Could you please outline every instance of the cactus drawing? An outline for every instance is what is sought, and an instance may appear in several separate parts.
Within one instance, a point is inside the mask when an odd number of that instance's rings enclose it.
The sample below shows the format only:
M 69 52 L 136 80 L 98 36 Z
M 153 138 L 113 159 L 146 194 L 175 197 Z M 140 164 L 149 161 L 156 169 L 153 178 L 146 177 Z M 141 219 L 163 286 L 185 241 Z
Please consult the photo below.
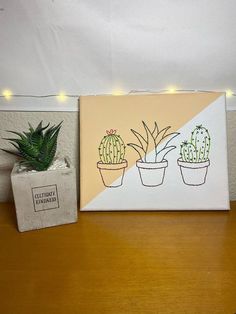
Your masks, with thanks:
M 209 133 L 207 129 L 201 125 L 197 126 L 196 127 L 192 133 L 191 138 L 191 142 L 194 146 L 196 149 L 196 162 L 200 162 L 207 161 L 208 159 L 210 148 L 210 137 Z
M 100 160 L 97 164 L 97 168 L 99 169 L 103 183 L 107 187 L 117 187 L 123 185 L 123 178 L 125 170 L 128 164 L 126 160 L 124 159 L 125 155 L 125 144 L 120 135 L 116 134 L 117 130 L 112 129 L 106 131 L 106 135 L 103 138 L 98 148 Z
M 101 162 L 107 164 L 117 164 L 122 162 L 124 158 L 125 154 L 125 145 L 121 137 L 119 137 L 121 136 L 116 134 L 116 130 L 111 129 L 110 131 L 106 131 L 107 135 L 103 138 L 99 146 L 99 154 Z
M 181 145 L 181 151 L 180 155 L 181 155 L 183 160 L 187 162 L 196 162 L 197 158 L 197 152 L 195 146 L 193 144 L 186 141 L 184 141 Z
M 190 185 L 201 185 L 205 183 L 208 170 L 208 166 L 210 165 L 209 155 L 211 144 L 211 140 L 209 132 L 206 128 L 201 125 L 197 125 L 191 133 L 190 141 L 185 141 L 181 144 L 180 149 L 180 158 L 178 159 L 178 163 L 180 167 L 182 177 L 185 184 Z

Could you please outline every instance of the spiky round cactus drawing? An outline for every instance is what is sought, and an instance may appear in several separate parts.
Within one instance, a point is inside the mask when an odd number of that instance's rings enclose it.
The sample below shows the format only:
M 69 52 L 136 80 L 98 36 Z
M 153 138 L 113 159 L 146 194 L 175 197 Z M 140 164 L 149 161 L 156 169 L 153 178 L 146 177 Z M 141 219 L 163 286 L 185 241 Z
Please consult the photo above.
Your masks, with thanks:
M 181 156 L 183 161 L 188 162 L 196 162 L 197 158 L 197 152 L 195 146 L 193 144 L 186 141 L 184 141 L 181 145 L 181 150 L 180 154 Z
M 99 146 L 99 153 L 101 162 L 105 164 L 117 164 L 122 162 L 124 158 L 125 154 L 125 145 L 121 137 L 119 137 L 121 136 L 116 134 L 116 130 L 111 129 L 110 131 L 106 131 L 107 135 L 104 136 Z
M 181 172 L 184 183 L 188 185 L 201 185 L 205 183 L 208 170 L 208 167 L 210 164 L 209 156 L 211 144 L 211 140 L 210 135 L 208 129 L 201 125 L 197 125 L 193 131 L 191 132 L 191 136 L 190 141 L 185 141 L 181 144 L 180 151 L 180 158 L 178 159 L 178 163 L 180 167 Z
M 120 135 L 116 134 L 117 130 L 112 129 L 106 131 L 106 135 L 103 138 L 98 148 L 100 160 L 97 164 L 97 166 L 100 172 L 102 180 L 104 185 L 108 187 L 117 187 L 123 185 L 123 178 L 125 169 L 128 165 L 126 160 L 124 159 L 125 155 L 125 150 L 126 146 Z

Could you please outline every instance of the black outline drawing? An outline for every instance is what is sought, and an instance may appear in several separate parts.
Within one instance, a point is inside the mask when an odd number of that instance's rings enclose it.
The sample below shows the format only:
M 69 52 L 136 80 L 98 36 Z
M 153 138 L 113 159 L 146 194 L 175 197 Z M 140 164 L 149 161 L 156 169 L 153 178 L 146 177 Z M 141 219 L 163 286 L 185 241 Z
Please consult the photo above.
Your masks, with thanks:
M 141 167 L 137 165 L 137 161 L 136 164 L 137 168 L 138 168 L 140 179 L 143 185 L 147 187 L 155 187 L 163 184 L 165 175 L 166 168 L 168 167 L 168 161 L 166 159 L 162 159 L 164 160 L 158 164 L 163 165 L 160 167 L 150 168 L 143 166 Z M 140 169 L 145 169 L 145 173 L 147 171 L 157 170 L 162 169 L 161 179 L 159 184 L 150 184 L 152 183 L 146 184 L 144 179 L 143 181 L 143 176 L 145 176 L 144 174 L 142 177 L 142 170 Z M 156 165 L 159 163 L 152 163 Z M 149 163 L 143 163 L 146 165 Z M 149 164 L 151 164 L 150 162 Z
M 191 132 L 191 136 L 190 141 L 186 141 L 182 142 L 180 149 L 180 157 L 177 161 L 178 166 L 179 165 L 182 178 L 184 184 L 191 186 L 199 186 L 205 184 L 208 172 L 208 168 L 210 165 L 209 155 L 211 143 L 210 135 L 207 129 L 201 125 L 197 125 L 193 131 Z M 195 175 L 197 174 L 199 178 L 194 177 L 194 178 L 186 178 L 187 174 L 186 174 L 184 169 L 188 169 L 188 175 L 190 172 Z M 205 168 L 204 172 L 201 170 L 201 174 L 199 170 Z
M 53 185 L 40 186 L 31 188 L 33 201 L 34 207 L 34 211 L 37 212 L 45 211 L 55 209 L 60 208 L 59 199 L 58 195 L 57 184 L 51 184 Z M 51 186 L 55 187 L 56 191 L 57 200 L 57 204 L 58 206 L 56 207 L 44 209 L 38 210 L 37 211 L 35 207 L 36 207 L 34 196 L 34 194 L 33 190 L 35 189 L 49 187 Z
M 120 135 L 117 135 L 116 132 L 117 130 L 112 129 L 106 131 L 107 135 L 105 135 L 100 143 L 99 148 L 99 154 L 100 160 L 97 164 L 101 177 L 104 186 L 111 188 L 116 188 L 122 186 L 124 177 L 125 169 L 128 165 L 127 159 L 124 159 L 125 155 L 125 149 L 126 147 Z M 119 171 L 123 169 L 121 177 L 120 183 L 116 185 L 106 183 L 105 177 L 106 171 Z
M 176 132 L 168 133 L 167 132 L 172 126 L 168 126 L 160 130 L 159 130 L 156 120 L 154 123 L 154 128 L 152 132 L 147 125 L 143 120 L 142 123 L 145 131 L 146 137 L 143 136 L 138 132 L 132 129 L 131 130 L 137 139 L 140 145 L 132 143 L 126 144 L 133 148 L 138 154 L 140 158 L 136 163 L 136 165 L 138 168 L 141 181 L 142 184 L 147 187 L 154 187 L 163 184 L 166 170 L 168 163 L 165 157 L 169 152 L 177 147 L 173 145 L 169 146 L 168 145 L 174 138 L 181 133 Z M 139 169 L 144 169 L 147 174 L 151 170 L 153 175 L 155 170 L 158 174 L 159 179 L 156 183 L 146 182 L 144 173 L 145 172 Z M 155 152 L 151 159 L 149 153 L 152 151 Z M 164 146 L 163 144 L 163 140 L 167 140 Z M 163 145 L 163 147 L 160 146 Z

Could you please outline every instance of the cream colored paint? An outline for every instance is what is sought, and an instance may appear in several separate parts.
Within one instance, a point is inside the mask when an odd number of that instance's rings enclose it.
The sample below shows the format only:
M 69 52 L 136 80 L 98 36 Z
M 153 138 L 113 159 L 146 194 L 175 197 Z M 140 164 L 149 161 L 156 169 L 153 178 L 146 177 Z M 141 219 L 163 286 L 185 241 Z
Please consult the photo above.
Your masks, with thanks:
M 18 130 L 20 131 L 26 129 L 28 121 L 35 126 L 41 119 L 46 122 L 49 121 L 52 123 L 58 123 L 62 120 L 64 121 L 63 126 L 58 143 L 58 151 L 60 151 L 62 155 L 68 155 L 71 159 L 77 169 L 77 183 L 78 181 L 78 141 L 79 128 L 78 126 L 79 116 L 77 112 L 0 112 L 0 147 L 5 148 L 10 147 L 8 143 L 1 138 L 7 135 L 3 130 L 12 129 Z M 228 145 L 229 166 L 230 200 L 236 200 L 236 137 L 235 139 L 236 131 L 236 111 L 227 112 Z M 12 166 L 14 162 L 14 157 L 8 155 L 0 151 L 0 201 L 5 201 L 12 200 L 12 195 L 10 183 L 10 174 Z

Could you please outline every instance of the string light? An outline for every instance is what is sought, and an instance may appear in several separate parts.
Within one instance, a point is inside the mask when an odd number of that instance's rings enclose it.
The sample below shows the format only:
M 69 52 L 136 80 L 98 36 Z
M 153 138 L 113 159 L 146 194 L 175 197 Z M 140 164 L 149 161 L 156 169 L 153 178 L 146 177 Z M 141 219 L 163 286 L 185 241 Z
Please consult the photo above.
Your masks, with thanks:
M 147 90 L 149 89 L 143 90 L 132 90 L 128 93 L 130 94 L 137 93 L 158 93 L 156 94 L 165 93 L 172 93 L 170 94 L 185 92 L 189 92 L 210 93 L 225 92 L 225 93 L 228 98 L 231 97 L 236 97 L 236 93 L 229 89 L 228 89 L 224 91 L 208 90 L 190 89 L 177 89 L 174 87 L 169 87 L 168 89 L 156 90 Z
M 65 102 L 67 98 L 67 95 L 63 92 L 61 92 L 56 96 L 59 101 L 61 102 Z
M 234 92 L 233 94 L 232 90 L 228 89 L 227 91 L 226 89 L 226 95 L 227 97 L 231 97 L 234 96 Z
M 172 86 L 173 87 L 169 87 L 167 92 L 172 94 L 177 92 L 177 88 Z
M 65 92 L 61 92 L 57 94 L 38 95 L 24 94 L 13 94 L 11 90 L 7 89 L 3 91 L 1 95 L 0 93 L 0 98 L 4 98 L 7 100 L 9 100 L 13 98 L 51 98 L 56 97 L 59 102 L 64 102 L 69 98 L 75 98 L 79 99 L 80 95 L 72 94 L 66 94 Z M 219 91 L 208 90 L 188 89 L 178 89 L 175 87 L 169 87 L 168 89 L 156 90 L 147 90 L 149 89 L 141 90 L 131 90 L 128 94 L 138 93 L 169 93 L 171 94 L 185 92 L 199 92 L 206 93 L 221 92 Z M 228 89 L 224 91 L 227 97 L 228 98 L 232 97 L 236 97 L 236 93 L 233 91 L 229 89 Z M 124 91 L 120 90 L 117 89 L 112 92 L 112 95 L 117 96 L 124 95 L 128 95 Z
M 10 100 L 12 96 L 12 92 L 8 89 L 4 90 L 3 89 L 2 96 L 5 97 L 6 100 Z
M 125 92 L 124 91 L 120 89 L 115 89 L 117 90 L 112 91 L 112 95 L 117 96 L 125 95 Z

